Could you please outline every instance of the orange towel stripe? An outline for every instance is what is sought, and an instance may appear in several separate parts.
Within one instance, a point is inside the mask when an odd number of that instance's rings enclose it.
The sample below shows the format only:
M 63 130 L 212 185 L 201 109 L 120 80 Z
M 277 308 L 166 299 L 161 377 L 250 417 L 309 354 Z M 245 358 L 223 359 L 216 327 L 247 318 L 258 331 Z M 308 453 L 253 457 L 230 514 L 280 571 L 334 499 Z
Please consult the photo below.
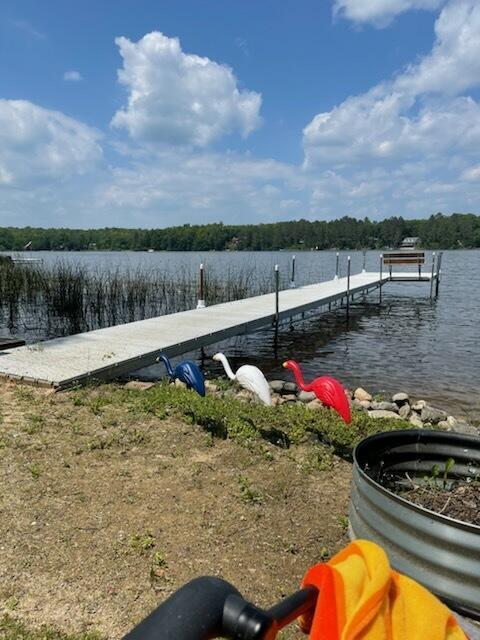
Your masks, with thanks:
M 303 586 L 311 584 L 319 588 L 319 595 L 314 612 L 303 618 L 301 625 L 304 632 L 309 634 L 310 640 L 466 640 L 466 636 L 447 607 L 420 585 L 409 578 L 391 570 L 388 559 L 383 549 L 371 542 L 359 540 L 345 548 L 326 564 L 318 564 L 308 570 L 303 581 Z

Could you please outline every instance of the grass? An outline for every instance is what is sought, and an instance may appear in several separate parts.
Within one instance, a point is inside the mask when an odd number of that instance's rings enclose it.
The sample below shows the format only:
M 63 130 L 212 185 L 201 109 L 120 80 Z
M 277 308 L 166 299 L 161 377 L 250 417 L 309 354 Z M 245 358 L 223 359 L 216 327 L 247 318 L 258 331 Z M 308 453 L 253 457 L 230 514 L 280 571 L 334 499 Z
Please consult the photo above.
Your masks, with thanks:
M 35 264 L 29 265 L 0 261 L 0 323 L 14 331 L 31 335 L 34 339 L 52 338 L 181 311 L 194 308 L 197 302 L 198 274 L 186 269 L 177 269 L 173 272 L 158 269 L 105 267 L 93 270 L 85 265 L 59 261 L 51 265 Z M 224 273 L 207 272 L 205 296 L 210 305 L 268 292 L 274 287 L 272 277 L 255 275 L 254 269 L 244 268 L 234 272 L 228 270 Z M 109 359 L 113 354 L 105 354 L 105 360 Z
M 95 632 L 91 632 L 69 635 L 65 635 L 50 627 L 42 625 L 39 629 L 33 630 L 29 628 L 22 622 L 6 614 L 0 620 L 0 639 L 3 640 L 101 640 L 101 636 Z
M 254 488 L 248 478 L 243 476 L 239 476 L 238 481 L 240 489 L 240 494 L 242 501 L 246 504 L 261 504 L 263 499 L 261 492 Z
M 140 534 L 134 534 L 130 537 L 129 542 L 129 546 L 135 551 L 139 553 L 143 553 L 154 548 L 156 543 L 155 538 L 151 532 L 147 531 Z
M 166 383 L 161 383 L 145 391 L 140 391 L 112 385 L 103 385 L 94 390 L 80 390 L 71 392 L 74 404 L 87 406 L 96 416 L 100 407 L 111 405 L 117 407 L 122 406 L 132 415 L 152 414 L 161 419 L 174 416 L 201 427 L 214 438 L 231 439 L 245 446 L 251 447 L 266 441 L 278 447 L 286 449 L 306 441 L 313 436 L 320 445 L 312 445 L 304 464 L 307 471 L 331 468 L 332 456 L 336 455 L 350 460 L 354 446 L 363 438 L 376 432 L 403 429 L 409 424 L 403 421 L 390 419 L 372 419 L 364 412 L 353 410 L 351 423 L 347 425 L 332 411 L 327 409 L 311 410 L 300 404 L 286 404 L 276 407 L 244 403 L 234 397 L 220 398 L 209 395 L 203 398 L 194 393 Z

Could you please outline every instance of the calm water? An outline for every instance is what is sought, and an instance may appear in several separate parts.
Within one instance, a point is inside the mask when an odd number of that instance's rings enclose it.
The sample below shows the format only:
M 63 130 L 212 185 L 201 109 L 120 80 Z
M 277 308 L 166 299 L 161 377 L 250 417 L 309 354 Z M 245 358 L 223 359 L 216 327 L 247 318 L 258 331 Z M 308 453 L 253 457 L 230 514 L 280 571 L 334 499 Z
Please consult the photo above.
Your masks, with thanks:
M 346 326 L 344 310 L 308 317 L 305 321 L 295 324 L 293 330 L 283 329 L 276 340 L 273 331 L 267 330 L 206 348 L 202 358 L 207 372 L 218 375 L 221 371 L 209 357 L 221 348 L 232 360 L 234 367 L 247 362 L 258 365 L 269 378 L 288 378 L 289 374 L 282 369 L 281 363 L 290 356 L 302 363 L 307 378 L 314 375 L 331 374 L 337 376 L 348 386 L 361 385 L 374 392 L 388 393 L 403 390 L 418 398 L 426 398 L 457 415 L 480 419 L 480 250 L 469 251 L 445 251 L 443 258 L 443 274 L 439 298 L 432 302 L 429 298 L 430 283 L 389 283 L 384 287 L 382 305 L 378 301 L 378 292 L 374 292 L 364 301 L 356 301 L 351 310 L 350 323 Z M 175 252 L 148 253 L 132 252 L 85 253 L 59 253 L 38 252 L 30 254 L 47 262 L 58 260 L 86 263 L 97 270 L 107 266 L 123 267 L 164 268 L 174 272 L 181 269 L 195 274 L 200 262 L 205 262 L 207 272 L 220 274 L 241 269 L 252 269 L 263 279 L 273 273 L 274 264 L 279 263 L 283 285 L 289 280 L 291 254 L 287 252 L 238 252 L 183 253 Z M 335 274 L 335 252 L 304 252 L 296 255 L 296 277 L 298 285 L 330 279 Z M 379 252 L 369 252 L 366 257 L 367 270 L 379 270 Z M 352 252 L 352 274 L 361 270 L 363 257 L 360 252 Z M 340 255 L 341 275 L 346 273 L 346 252 Z M 152 366 L 147 373 L 156 376 L 161 370 Z

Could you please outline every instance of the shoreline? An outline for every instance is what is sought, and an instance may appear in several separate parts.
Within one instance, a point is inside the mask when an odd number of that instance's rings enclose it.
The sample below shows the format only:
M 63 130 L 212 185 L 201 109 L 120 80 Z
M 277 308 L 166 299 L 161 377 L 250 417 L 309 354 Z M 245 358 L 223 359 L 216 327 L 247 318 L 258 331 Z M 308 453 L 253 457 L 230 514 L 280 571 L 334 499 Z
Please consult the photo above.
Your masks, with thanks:
M 351 408 L 361 412 L 365 412 L 370 418 L 378 419 L 382 418 L 399 420 L 403 420 L 406 424 L 406 428 L 431 428 L 477 436 L 480 436 L 480 423 L 475 424 L 476 420 L 470 421 L 452 415 L 448 412 L 431 404 L 423 398 L 412 398 L 408 393 L 401 391 L 386 397 L 382 394 L 371 394 L 362 387 L 358 387 L 354 390 L 346 389 L 347 395 Z M 315 411 L 324 407 L 313 392 L 306 392 L 299 389 L 296 383 L 278 379 L 269 382 L 272 398 L 272 407 L 288 404 L 304 405 L 307 409 Z M 222 378 L 205 381 L 207 394 L 219 398 L 233 397 L 245 403 L 259 403 L 254 394 L 233 383 L 226 387 L 226 381 Z M 132 379 L 124 385 L 128 388 L 145 389 L 151 388 L 155 383 Z M 186 388 L 184 384 L 177 380 L 174 385 L 182 388 Z

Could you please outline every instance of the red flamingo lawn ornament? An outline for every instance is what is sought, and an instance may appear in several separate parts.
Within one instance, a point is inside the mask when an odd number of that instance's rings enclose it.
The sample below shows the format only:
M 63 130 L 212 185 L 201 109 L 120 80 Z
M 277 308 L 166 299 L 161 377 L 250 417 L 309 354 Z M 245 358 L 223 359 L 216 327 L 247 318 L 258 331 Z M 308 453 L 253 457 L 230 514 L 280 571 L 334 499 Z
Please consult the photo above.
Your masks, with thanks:
M 316 397 L 326 406 L 333 408 L 342 418 L 347 424 L 351 422 L 351 415 L 349 402 L 343 386 L 337 379 L 326 376 L 322 376 L 315 379 L 309 384 L 305 383 L 299 364 L 291 359 L 283 363 L 283 367 L 293 371 L 297 384 L 302 390 L 315 393 Z

